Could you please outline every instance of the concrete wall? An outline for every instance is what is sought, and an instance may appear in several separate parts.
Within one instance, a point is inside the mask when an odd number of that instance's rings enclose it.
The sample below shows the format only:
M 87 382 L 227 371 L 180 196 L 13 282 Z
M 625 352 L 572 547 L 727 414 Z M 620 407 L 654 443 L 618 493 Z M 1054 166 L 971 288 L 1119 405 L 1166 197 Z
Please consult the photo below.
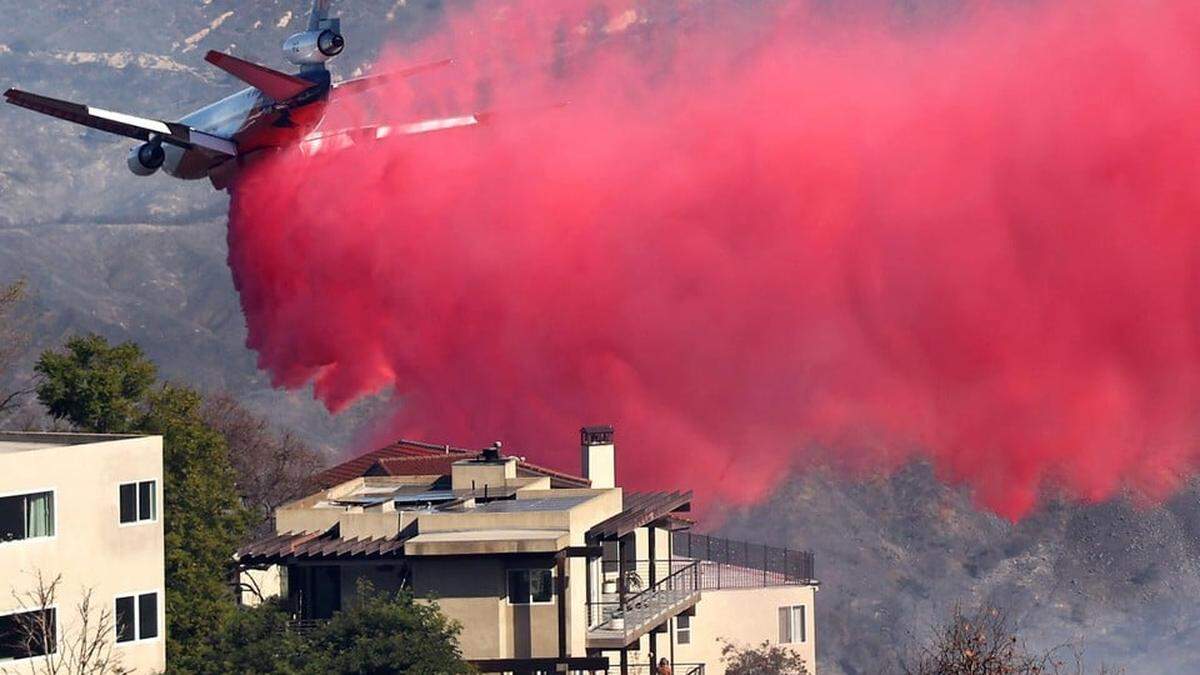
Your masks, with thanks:
M 805 605 L 807 618 L 807 634 L 805 643 L 787 645 L 804 659 L 811 674 L 816 675 L 816 661 L 815 646 L 817 633 L 814 618 L 815 587 L 811 586 L 776 586 L 763 588 L 704 591 L 691 620 L 691 644 L 679 645 L 673 625 L 672 635 L 675 642 L 675 663 L 706 663 L 706 672 L 719 673 L 724 671 L 721 659 L 721 639 L 741 645 L 757 646 L 765 640 L 777 645 L 779 641 L 778 608 L 784 606 Z M 659 657 L 670 656 L 664 648 L 670 642 L 659 637 Z
M 0 451 L 0 496 L 53 489 L 55 493 L 56 536 L 0 543 L 0 613 L 6 614 L 21 608 L 13 596 L 34 589 L 38 570 L 49 579 L 62 575 L 57 598 L 60 642 L 78 635 L 79 616 L 76 607 L 86 589 L 91 589 L 93 606 L 112 613 L 116 597 L 151 592 L 158 592 L 159 637 L 114 646 L 123 666 L 140 673 L 162 671 L 165 667 L 165 620 L 164 575 L 162 455 L 162 437 L 139 437 L 24 451 Z M 155 521 L 128 525 L 119 524 L 119 484 L 147 480 L 157 480 L 157 513 Z
M 558 655 L 558 599 L 556 594 L 549 603 L 529 604 L 510 604 L 507 599 L 507 572 L 511 569 L 555 569 L 553 556 L 508 556 L 504 557 L 440 557 L 413 559 L 413 584 L 416 595 L 433 595 L 444 613 L 463 625 L 460 641 L 465 658 L 507 658 L 550 657 Z M 585 588 L 581 583 L 568 586 L 567 645 L 579 644 L 577 654 L 583 654 L 585 634 L 581 627 L 583 619 L 574 608 L 582 607 Z

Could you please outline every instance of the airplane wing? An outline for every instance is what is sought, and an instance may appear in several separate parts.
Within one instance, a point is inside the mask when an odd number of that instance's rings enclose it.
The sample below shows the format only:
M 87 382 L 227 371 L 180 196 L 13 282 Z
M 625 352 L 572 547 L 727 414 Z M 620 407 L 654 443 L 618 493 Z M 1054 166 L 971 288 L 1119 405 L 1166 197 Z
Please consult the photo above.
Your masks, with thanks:
M 433 119 L 399 124 L 386 124 L 318 131 L 311 133 L 300 141 L 299 148 L 304 154 L 309 155 L 340 150 L 359 144 L 394 138 L 481 125 L 486 123 L 490 117 L 490 113 L 476 113 L 466 115 Z
M 164 142 L 187 148 L 200 148 L 219 155 L 237 156 L 237 145 L 230 140 L 193 129 L 186 125 L 139 117 L 95 107 L 69 102 L 14 89 L 9 89 L 3 94 L 8 103 L 88 127 L 148 142 L 153 137 L 159 138 Z
M 273 70 L 264 66 L 220 52 L 209 50 L 205 56 L 205 60 L 232 75 L 258 89 L 276 101 L 286 101 L 316 86 L 314 82 L 292 75 Z
M 447 66 L 454 62 L 448 58 L 439 61 L 422 64 L 399 70 L 375 75 L 370 75 L 338 83 L 333 86 L 334 95 L 349 95 L 358 94 L 379 86 L 383 85 L 424 72 Z

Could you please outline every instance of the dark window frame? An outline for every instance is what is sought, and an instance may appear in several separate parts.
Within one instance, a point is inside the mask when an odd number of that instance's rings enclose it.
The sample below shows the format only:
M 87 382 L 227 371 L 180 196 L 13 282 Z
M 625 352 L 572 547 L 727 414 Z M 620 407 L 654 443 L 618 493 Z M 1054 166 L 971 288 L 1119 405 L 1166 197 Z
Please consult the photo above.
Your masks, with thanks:
M 36 490 L 10 493 L 0 496 L 0 502 L 8 502 L 10 511 L 14 505 L 20 512 L 18 522 L 14 524 L 20 532 L 13 531 L 9 537 L 0 532 L 0 545 L 7 543 L 32 540 L 56 538 L 58 530 L 57 523 L 58 509 L 57 488 L 48 488 Z M 48 532 L 44 534 L 29 535 L 29 517 L 30 499 L 49 496 L 49 519 L 46 525 Z
M 121 645 L 151 641 L 159 639 L 161 632 L 162 610 L 161 598 L 163 594 L 161 590 L 136 592 L 115 596 L 114 600 L 113 629 L 115 644 Z M 148 599 L 152 600 L 153 620 L 151 625 L 146 625 L 144 602 Z M 123 612 L 120 607 L 124 601 L 129 609 Z
M 124 482 L 118 485 L 118 518 L 120 526 L 131 526 L 157 522 L 159 511 L 159 479 L 154 479 Z
M 57 604 L 35 609 L 22 609 L 0 612 L 0 620 L 18 616 L 35 614 L 41 612 L 49 612 L 52 616 L 54 627 L 53 633 L 50 637 L 50 647 L 43 652 L 30 654 L 22 656 L 5 656 L 6 645 L 0 644 L 0 664 L 8 664 L 19 663 L 57 653 L 58 641 L 61 628 L 58 613 Z M 0 632 L 1 637 L 4 632 Z
M 807 643 L 808 621 L 807 605 L 803 604 L 779 606 L 777 610 L 779 621 L 780 634 L 779 639 L 779 644 L 803 644 Z M 787 630 L 785 631 L 785 620 Z

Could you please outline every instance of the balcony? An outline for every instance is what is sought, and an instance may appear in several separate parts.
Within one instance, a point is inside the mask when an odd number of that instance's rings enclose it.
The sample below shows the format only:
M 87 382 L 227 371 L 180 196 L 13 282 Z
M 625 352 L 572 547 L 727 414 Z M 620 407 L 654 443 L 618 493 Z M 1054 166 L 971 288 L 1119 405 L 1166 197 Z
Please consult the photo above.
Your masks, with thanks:
M 592 649 L 619 649 L 697 603 L 700 597 L 700 565 L 695 561 L 642 561 L 628 565 L 623 572 L 624 583 L 619 579 L 608 581 L 596 596 L 599 600 L 588 603 L 589 630 L 587 636 L 587 648 Z
M 734 588 L 753 588 L 769 586 L 818 584 L 815 577 L 815 558 L 812 552 L 753 544 L 686 532 L 674 532 L 671 548 L 676 558 L 693 560 L 699 562 L 700 590 L 714 590 Z

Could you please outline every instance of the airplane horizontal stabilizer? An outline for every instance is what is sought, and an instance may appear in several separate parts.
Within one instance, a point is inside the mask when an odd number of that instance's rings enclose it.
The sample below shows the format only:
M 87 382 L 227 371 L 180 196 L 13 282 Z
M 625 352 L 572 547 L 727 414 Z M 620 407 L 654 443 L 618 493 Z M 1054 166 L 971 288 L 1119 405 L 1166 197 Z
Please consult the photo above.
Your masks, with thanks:
M 165 142 L 188 148 L 199 147 L 212 153 L 233 156 L 237 155 L 237 147 L 232 141 L 192 129 L 186 125 L 139 117 L 39 95 L 15 89 L 9 89 L 3 94 L 8 103 L 71 122 L 110 133 L 145 141 L 155 137 Z
M 209 51 L 205 56 L 205 60 L 237 78 L 258 89 L 276 101 L 287 101 L 314 87 L 315 83 L 296 76 L 277 71 L 221 52 Z
M 454 62 L 448 58 L 439 61 L 422 64 L 394 71 L 366 76 L 342 82 L 334 85 L 334 95 L 347 95 L 358 94 L 376 87 L 380 86 L 424 72 L 447 66 Z

